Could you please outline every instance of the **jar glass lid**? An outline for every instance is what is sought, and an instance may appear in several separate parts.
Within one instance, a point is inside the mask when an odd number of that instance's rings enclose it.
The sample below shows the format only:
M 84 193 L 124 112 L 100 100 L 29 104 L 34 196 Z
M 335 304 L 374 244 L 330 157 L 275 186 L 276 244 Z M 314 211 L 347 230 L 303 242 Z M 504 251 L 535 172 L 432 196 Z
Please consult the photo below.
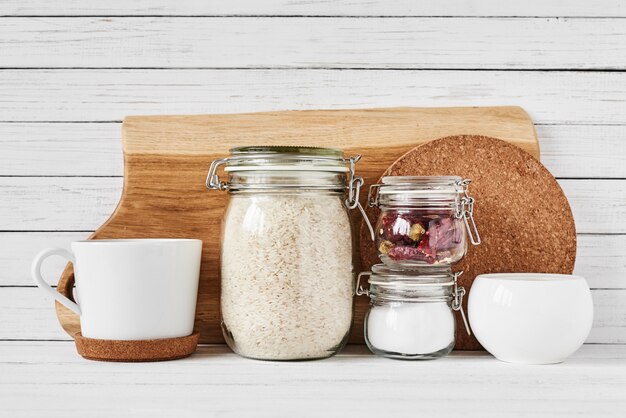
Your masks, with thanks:
M 389 186 L 394 186 L 401 187 L 405 186 L 414 189 L 424 189 L 428 190 L 445 188 L 451 186 L 455 186 L 457 182 L 463 180 L 458 176 L 386 176 L 382 178 L 382 185 Z
M 241 147 L 234 147 L 229 150 L 232 155 L 268 154 L 293 154 L 302 155 L 325 156 L 342 158 L 343 154 L 342 150 L 333 148 L 312 147 L 302 146 L 245 146 Z
M 368 281 L 370 285 L 389 287 L 419 287 L 428 286 L 432 287 L 447 286 L 452 286 L 454 283 L 454 275 L 450 266 L 440 265 L 435 266 L 431 265 L 417 266 L 410 269 L 394 269 L 384 264 L 377 264 L 372 266 L 370 276 Z
M 453 296 L 455 284 L 455 275 L 449 267 L 435 266 L 422 267 L 409 270 L 396 270 L 381 264 L 372 266 L 371 272 L 361 273 L 358 278 L 356 286 L 356 295 L 366 294 L 373 300 L 420 302 L 449 301 Z M 363 275 L 369 275 L 369 289 L 363 289 L 360 284 Z
M 379 184 L 371 185 L 368 200 L 369 206 L 414 208 L 418 207 L 455 208 L 459 205 L 469 181 L 457 176 L 384 176 Z
M 347 193 L 346 205 L 348 209 L 361 208 L 358 198 L 364 179 L 355 175 L 356 165 L 360 159 L 360 155 L 344 157 L 342 149 L 293 146 L 244 146 L 230 149 L 230 157 L 217 159 L 212 162 L 206 179 L 206 187 L 210 189 L 233 192 L 269 192 L 294 193 L 300 191 L 308 192 L 315 190 L 336 193 Z M 219 173 L 221 166 L 228 175 L 228 181 L 221 181 Z
M 246 171 L 306 171 L 339 172 L 345 173 L 349 171 L 348 161 L 344 159 L 342 150 L 331 148 L 288 146 L 244 146 L 230 149 L 231 156 L 226 163 L 225 171 L 229 172 Z
M 461 177 L 455 176 L 387 176 L 382 178 L 382 182 L 378 194 L 383 195 L 398 194 L 411 196 L 416 198 L 420 196 L 428 196 L 432 198 L 442 198 L 455 199 L 457 195 L 464 191 L 460 186 L 462 181 Z

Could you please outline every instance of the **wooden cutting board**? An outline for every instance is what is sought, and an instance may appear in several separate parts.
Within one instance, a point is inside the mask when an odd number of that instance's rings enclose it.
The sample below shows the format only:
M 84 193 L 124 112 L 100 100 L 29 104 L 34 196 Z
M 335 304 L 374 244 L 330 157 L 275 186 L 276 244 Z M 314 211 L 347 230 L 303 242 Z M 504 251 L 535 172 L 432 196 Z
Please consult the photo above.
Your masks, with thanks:
M 253 145 L 295 145 L 342 148 L 346 155 L 363 154 L 356 173 L 363 176 L 367 185 L 374 183 L 389 165 L 406 152 L 418 145 L 441 137 L 464 134 L 497 137 L 518 146 L 539 159 L 539 147 L 532 121 L 524 110 L 518 107 L 472 107 L 468 108 L 401 108 L 354 110 L 292 111 L 246 114 L 161 116 L 131 116 L 124 120 L 122 131 L 125 177 L 122 197 L 110 219 L 91 235 L 90 239 L 160 237 L 176 237 L 199 238 L 204 242 L 195 329 L 201 333 L 200 343 L 222 343 L 219 308 L 220 279 L 219 264 L 221 218 L 228 199 L 228 193 L 205 190 L 205 180 L 209 165 L 214 159 L 227 156 L 231 147 Z M 368 303 L 367 297 L 360 297 L 356 300 L 355 317 L 350 342 L 363 343 L 363 319 Z M 61 326 L 72 336 L 80 331 L 79 318 L 57 302 L 56 310 Z M 70 298 L 74 281 L 72 268 L 69 264 L 59 281 L 58 289 Z M 362 220 L 356 211 L 352 219 L 356 226 Z M 361 202 L 365 205 L 366 193 L 362 193 Z

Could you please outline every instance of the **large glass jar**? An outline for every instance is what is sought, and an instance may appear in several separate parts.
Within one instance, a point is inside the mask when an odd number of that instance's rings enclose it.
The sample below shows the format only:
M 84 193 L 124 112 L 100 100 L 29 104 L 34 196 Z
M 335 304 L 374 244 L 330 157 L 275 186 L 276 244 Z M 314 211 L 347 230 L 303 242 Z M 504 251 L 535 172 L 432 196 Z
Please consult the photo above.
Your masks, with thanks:
M 434 264 L 452 265 L 462 259 L 467 250 L 467 232 L 472 243 L 476 245 L 481 242 L 473 220 L 474 199 L 468 195 L 467 190 L 470 181 L 454 176 L 432 177 L 404 176 L 388 176 L 382 178 L 382 184 L 371 185 L 368 200 L 368 205 L 378 207 L 381 211 L 375 228 L 377 248 L 380 260 L 387 265 L 398 268 Z
M 394 270 L 382 264 L 373 265 L 371 272 L 360 273 L 356 288 L 356 294 L 370 296 L 370 307 L 366 315 L 364 323 L 365 340 L 368 347 L 374 354 L 391 358 L 423 360 L 440 358 L 451 352 L 455 344 L 455 326 L 454 310 L 461 310 L 465 320 L 461 305 L 465 290 L 457 284 L 458 273 L 452 273 L 449 266 L 429 266 L 419 267 L 413 270 Z M 363 289 L 360 285 L 360 281 L 363 276 L 369 276 L 369 289 Z
M 287 147 L 243 147 L 232 149 L 230 157 L 213 162 L 207 180 L 208 188 L 230 191 L 230 199 L 223 220 L 221 255 L 221 309 L 223 334 L 230 349 L 245 357 L 268 360 L 293 360 L 323 358 L 336 354 L 347 342 L 353 309 L 353 241 L 348 209 L 358 206 L 358 193 L 363 181 L 353 173 L 358 157 L 344 159 L 342 152 L 334 149 Z M 221 182 L 217 175 L 219 165 L 224 165 L 229 182 Z

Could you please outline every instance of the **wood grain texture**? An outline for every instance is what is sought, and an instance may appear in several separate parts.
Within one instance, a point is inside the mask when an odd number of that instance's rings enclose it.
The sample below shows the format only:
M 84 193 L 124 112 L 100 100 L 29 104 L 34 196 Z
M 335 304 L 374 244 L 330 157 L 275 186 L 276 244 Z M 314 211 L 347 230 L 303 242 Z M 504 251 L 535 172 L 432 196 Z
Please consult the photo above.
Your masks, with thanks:
M 123 176 L 123 161 L 121 140 L 121 123 L 0 123 L 0 175 L 41 176 Z M 556 177 L 579 178 L 626 178 L 626 125 L 536 125 L 536 129 L 541 148 L 541 160 Z
M 402 362 L 373 357 L 364 346 L 351 346 L 341 354 L 328 360 L 313 362 L 260 362 L 241 359 L 223 346 L 202 346 L 194 356 L 180 361 L 148 364 L 123 364 L 88 362 L 77 356 L 71 342 L 0 342 L 0 395 L 3 399 L 2 412 L 13 418 L 44 416 L 56 418 L 130 416 L 171 417 L 183 413 L 187 417 L 289 417 L 350 416 L 355 413 L 362 417 L 405 416 L 416 409 L 426 416 L 457 417 L 462 409 L 466 417 L 502 417 L 502 410 L 509 416 L 550 416 L 621 417 L 626 403 L 623 394 L 626 389 L 626 352 L 623 346 L 584 346 L 564 363 L 556 366 L 533 367 L 503 363 L 485 353 L 459 352 L 433 362 Z M 67 392 L 72 394 L 72 408 L 67 407 Z M 375 392 L 376 396 L 363 397 L 364 392 Z M 453 398 L 444 396 L 450 392 L 456 393 Z M 33 403 L 33 393 L 37 393 L 37 401 Z
M 123 178 L 93 177 L 86 178 L 80 177 L 1 177 L 0 182 L 0 231 L 7 231 L 89 231 L 94 230 L 105 221 L 114 210 L 122 191 Z
M 581 124 L 613 124 L 626 125 L 626 72 L 508 71 L 360 70 L 188 70 L 3 70 L 0 79 L 2 98 L 0 102 L 0 121 L 120 121 L 128 114 L 180 114 L 233 113 L 280 110 L 330 109 L 380 107 L 500 106 L 506 104 L 514 104 L 529 110 L 534 123 Z
M 151 364 L 123 364 L 87 362 L 75 354 L 71 343 L 35 342 L 0 342 L 2 411 L 14 418 L 38 416 L 57 417 L 86 417 L 136 416 L 169 417 L 183 413 L 187 417 L 290 417 L 349 416 L 353 413 L 363 417 L 406 416 L 408 411 L 418 410 L 426 416 L 457 417 L 462 409 L 465 417 L 501 417 L 504 410 L 510 416 L 585 416 L 620 417 L 626 404 L 623 394 L 626 387 L 626 367 L 624 346 L 585 346 L 563 364 L 550 367 L 527 367 L 499 362 L 485 353 L 455 353 L 446 358 L 431 362 L 401 362 L 372 357 L 365 347 L 350 346 L 344 353 L 325 361 L 280 363 L 246 361 L 231 353 L 224 346 L 203 346 L 195 356 L 180 361 Z M 67 407 L 67 392 L 72 394 L 72 408 Z M 375 392 L 376 396 L 363 396 L 364 391 Z M 443 396 L 451 391 L 456 395 L 450 399 Z M 31 400 L 36 391 L 37 403 Z
M 0 177 L 0 231 L 93 231 L 106 220 L 115 208 L 121 194 L 123 179 L 117 178 L 82 177 Z M 626 181 L 614 179 L 589 179 L 563 179 L 558 182 L 564 190 L 574 213 L 578 232 L 586 234 L 591 233 L 626 234 Z M 206 168 L 210 162 L 200 160 L 198 164 Z
M 626 295 L 626 291 L 620 290 L 615 290 L 600 289 L 592 291 L 592 295 L 594 306 L 594 325 L 587 341 L 601 341 L 626 344 L 626 335 L 624 331 L 626 328 L 626 308 L 624 302 Z M 600 327 L 599 324 L 606 324 Z
M 0 340 L 49 340 L 68 341 L 72 338 L 63 330 L 55 316 L 55 303 L 42 291 L 35 287 L 0 287 Z M 626 289 L 592 289 L 592 295 L 595 307 L 593 328 L 586 342 L 601 344 L 626 344 L 626 306 L 623 302 L 626 297 Z M 353 328 L 353 335 L 359 335 L 363 330 Z M 358 310 L 355 315 L 363 315 L 364 311 Z
M 362 154 L 362 158 L 358 165 L 358 171 L 369 185 L 398 157 L 415 146 L 437 138 L 461 132 L 499 137 L 539 157 L 539 148 L 532 121 L 521 108 L 513 107 L 494 108 L 410 108 L 333 111 L 283 112 L 229 115 L 126 117 L 123 126 L 123 147 L 125 159 L 124 190 L 119 204 L 110 219 L 94 233 L 93 238 L 178 237 L 197 238 L 204 240 L 195 328 L 201 332 L 201 342 L 212 343 L 223 342 L 220 326 L 219 303 L 219 234 L 223 211 L 228 199 L 226 193 L 205 190 L 205 181 L 208 165 L 213 160 L 227 155 L 230 147 L 251 145 L 293 145 L 339 147 L 348 155 Z M 71 335 L 78 330 L 78 317 L 61 305 L 56 308 L 61 324 Z M 362 320 L 367 301 L 361 301 L 356 304 L 355 324 L 352 342 L 362 342 Z M 59 291 L 70 294 L 73 281 L 70 267 L 58 283 Z
M 290 16 L 298 15 L 313 16 L 466 16 L 513 16 L 543 17 L 547 16 L 626 17 L 626 8 L 620 0 L 557 1 L 529 0 L 522 2 L 505 2 L 498 0 L 441 0 L 434 2 L 418 2 L 411 0 L 340 0 L 336 1 L 318 0 L 295 1 L 291 0 L 267 0 L 261 1 L 239 0 L 219 1 L 189 0 L 173 2 L 169 0 L 112 0 L 105 2 L 94 0 L 31 0 L 27 2 L 19 0 L 3 0 L 0 6 L 0 15 L 19 16 L 68 16 L 72 15 L 129 16 L 169 16 L 174 15 L 193 16 L 240 15 Z
M 578 234 L 577 239 L 577 258 L 574 273 L 585 277 L 592 288 L 613 289 L 626 289 L 626 235 L 616 235 Z M 34 286 L 30 273 L 30 265 L 36 254 L 43 249 L 47 248 L 58 247 L 69 249 L 72 241 L 85 239 L 91 234 L 87 232 L 0 232 L 0 247 L 6 250 L 0 252 L 0 293 L 3 286 Z M 65 260 L 59 257 L 50 257 L 42 267 L 42 275 L 54 285 L 57 279 L 61 274 L 65 266 Z
M 42 291 L 38 288 L 32 287 L 8 287 L 0 289 L 1 310 L 0 335 L 0 340 L 68 340 L 68 336 L 59 325 L 55 317 L 54 302 Z
M 578 235 L 577 240 L 578 245 L 577 256 L 574 273 L 587 278 L 588 282 L 591 287 L 608 289 L 613 288 L 624 288 L 626 281 L 626 241 L 626 235 Z
M 36 255 L 41 251 L 47 248 L 65 248 L 69 250 L 71 242 L 85 239 L 91 234 L 87 232 L 0 232 L 0 267 L 0 286 L 34 286 L 30 273 L 30 266 Z M 42 266 L 42 276 L 53 285 L 65 267 L 67 260 L 57 257 L 49 257 Z
M 536 127 L 542 152 L 541 157 L 542 163 L 557 177 L 578 178 L 626 178 L 626 126 L 622 125 L 540 125 Z
M 213 18 L 201 17 L 73 18 L 0 18 L 4 39 L 0 44 L 1 66 L 6 68 L 27 67 L 136 68 L 260 68 L 375 68 L 430 69 L 626 69 L 626 27 L 622 19 L 494 18 L 371 18 L 363 19 L 341 18 L 247 18 L 243 17 Z
M 558 181 L 570 202 L 576 222 L 577 231 L 583 233 L 605 233 L 609 234 L 620 233 L 626 233 L 626 229 L 614 221 L 626 215 L 625 207 L 626 203 L 626 181 L 618 180 L 608 180 L 604 181 L 592 180 L 562 180 Z
M 418 410 L 426 416 L 457 417 L 461 409 L 466 417 L 501 417 L 504 410 L 511 416 L 587 416 L 620 417 L 626 404 L 623 394 L 626 387 L 626 353 L 623 346 L 585 346 L 563 364 L 549 367 L 527 367 L 499 362 L 486 353 L 460 352 L 434 362 L 401 362 L 373 357 L 364 346 L 351 346 L 340 355 L 324 361 L 279 363 L 242 360 L 223 346 L 202 346 L 194 356 L 180 361 L 148 364 L 121 364 L 88 362 L 77 356 L 71 342 L 1 342 L 0 347 L 0 395 L 3 399 L 2 412 L 13 418 L 40 416 L 55 417 L 89 417 L 135 416 L 170 417 L 184 412 L 185 417 L 291 417 L 348 416 L 377 417 L 389 415 L 406 416 L 408 411 Z M 72 408 L 67 407 L 67 391 L 72 394 Z M 456 394 L 451 400 L 442 396 L 450 391 Z M 364 397 L 363 391 L 376 392 L 376 396 Z M 37 403 L 31 400 L 36 391 Z
M 65 123 L 0 123 L 0 176 L 119 176 L 123 175 L 123 159 L 121 141 L 121 123 L 104 124 L 100 123 L 87 124 Z
M 626 78 L 624 72 L 572 71 L 584 64 L 590 68 L 623 68 L 624 51 L 617 49 L 603 57 L 595 55 L 594 48 L 606 49 L 612 42 L 605 29 L 612 28 L 622 37 L 621 18 L 626 17 L 626 5 L 620 0 L 502 2 L 497 0 L 445 0 L 434 2 L 359 0 L 340 1 L 312 0 L 229 1 L 225 2 L 149 0 L 96 2 L 92 0 L 28 1 L 7 0 L 0 2 L 0 16 L 40 16 L 45 18 L 17 19 L 33 30 L 42 28 L 41 37 L 0 20 L 0 67 L 7 51 L 39 51 L 48 44 L 42 59 L 17 57 L 34 68 L 59 64 L 52 55 L 57 46 L 44 38 L 56 39 L 68 62 L 122 64 L 119 56 L 126 56 L 131 63 L 152 62 L 175 68 L 186 68 L 188 57 L 204 67 L 217 66 L 221 70 L 129 70 L 67 69 L 50 71 L 33 69 L 0 71 L 0 121 L 10 122 L 0 124 L 0 176 L 121 176 L 122 168 L 118 125 L 126 114 L 251 112 L 268 110 L 395 106 L 458 106 L 516 104 L 524 106 L 536 122 L 542 149 L 542 161 L 555 175 L 569 179 L 560 181 L 570 196 L 579 226 L 595 235 L 580 235 L 576 269 L 598 288 L 619 287 L 624 277 L 624 235 L 596 235 L 605 232 L 626 231 L 621 225 L 625 214 L 619 199 L 626 201 L 625 189 L 617 180 L 589 182 L 578 178 L 625 179 Z M 30 250 L 19 250 L 29 242 L 2 241 L 0 285 L 29 284 L 28 269 L 32 252 L 57 241 L 35 231 L 92 230 L 102 223 L 114 208 L 121 190 L 121 179 L 0 178 L 0 221 L 3 229 L 34 231 L 9 233 L 33 238 Z M 422 33 L 410 24 L 393 34 L 380 33 L 378 25 L 368 28 L 363 37 L 387 52 L 365 50 L 358 42 L 349 47 L 353 34 L 339 32 L 340 28 L 359 31 L 364 21 L 381 22 L 380 16 L 413 16 L 407 22 L 427 22 L 443 41 L 456 39 L 458 27 L 444 28 L 430 16 L 468 28 L 483 22 L 485 27 L 502 28 L 502 17 L 511 17 L 512 27 L 533 27 L 544 37 L 526 34 L 533 44 L 522 45 L 514 31 L 484 42 L 493 43 L 501 55 L 484 57 L 489 68 L 505 68 L 510 71 L 476 71 L 473 65 L 465 71 L 413 70 L 391 71 L 394 65 L 459 65 L 476 61 L 452 45 L 440 52 L 430 52 L 428 45 L 405 45 L 409 39 L 421 39 Z M 252 27 L 268 27 L 267 34 L 259 32 L 252 42 L 274 44 L 272 51 L 283 51 L 282 57 L 264 57 L 255 50 L 233 51 L 222 49 L 218 45 L 237 44 L 249 30 L 231 27 L 216 35 L 209 49 L 217 52 L 206 62 L 199 62 L 203 54 L 190 40 L 190 30 L 180 29 L 182 39 L 190 48 L 188 55 L 177 46 L 177 22 L 190 15 L 200 39 L 213 29 L 200 27 L 197 17 L 218 16 L 231 21 L 253 22 Z M 581 28 L 588 36 L 580 41 L 580 48 L 595 59 L 583 64 L 576 50 L 570 58 L 558 52 L 571 45 L 568 38 L 558 40 L 567 28 Z M 75 22 L 96 21 L 93 34 L 69 20 L 54 33 L 49 16 L 116 16 L 110 23 L 77 17 Z M 319 50 L 305 32 L 325 42 L 324 26 L 338 37 L 345 54 Z M 364 65 L 385 66 L 380 70 L 306 70 L 323 62 L 344 69 L 364 56 L 377 59 Z M 563 71 L 538 71 L 501 48 L 508 38 L 533 65 L 560 65 Z M 226 68 L 224 64 L 252 59 L 277 64 L 274 70 L 239 70 Z M 480 55 L 484 50 L 469 31 L 460 44 L 468 45 Z M 137 30 L 124 25 L 123 16 L 149 16 L 144 20 L 136 20 Z M 305 56 L 317 59 L 297 69 L 286 69 Z M 51 259 L 47 277 L 56 278 L 59 266 Z M 393 19 L 379 27 L 395 28 L 402 19 Z M 613 333 L 606 327 L 603 342 L 613 343 Z M 27 324 L 27 317 L 14 316 L 16 324 Z M 305 16 L 345 16 L 339 19 L 309 18 Z M 556 56 L 540 57 L 543 46 Z M 91 56 L 89 51 L 101 50 L 104 58 Z M 287 16 L 305 26 L 293 28 Z M 120 47 L 103 50 L 100 42 Z M 561 16 L 576 16 L 572 19 L 540 19 Z M 72 239 L 59 232 L 60 243 Z M 301 43 L 289 42 L 290 32 Z M 412 56 L 398 56 L 398 51 L 408 51 Z M 279 29 L 290 31 L 275 39 Z M 480 19 L 451 18 L 477 15 Z M 59 121 L 98 122 L 64 124 Z M 137 51 L 139 56 L 129 56 L 128 51 Z M 260 15 L 270 23 L 258 22 Z M 38 122 L 19 125 L 16 121 Z M 596 22 L 596 28 L 582 21 Z M 283 48 L 292 43 L 294 51 Z M 270 22 L 279 23 L 274 31 Z M 117 28 L 107 35 L 106 28 Z
M 355 149 L 362 150 L 363 158 L 360 163 L 365 169 L 374 171 L 385 167 L 385 160 L 396 154 L 399 149 L 405 149 L 444 136 L 451 132 L 491 132 L 493 136 L 501 137 L 539 159 L 539 146 L 533 124 L 527 113 L 519 107 L 495 107 L 487 108 L 473 107 L 469 108 L 401 108 L 346 110 L 335 111 L 329 110 L 272 112 L 230 115 L 226 114 L 187 116 L 132 116 L 125 118 L 123 126 L 123 149 L 126 157 L 153 156 L 205 156 L 226 155 L 231 147 L 260 143 L 275 144 L 312 145 L 326 147 L 340 147 L 348 153 Z

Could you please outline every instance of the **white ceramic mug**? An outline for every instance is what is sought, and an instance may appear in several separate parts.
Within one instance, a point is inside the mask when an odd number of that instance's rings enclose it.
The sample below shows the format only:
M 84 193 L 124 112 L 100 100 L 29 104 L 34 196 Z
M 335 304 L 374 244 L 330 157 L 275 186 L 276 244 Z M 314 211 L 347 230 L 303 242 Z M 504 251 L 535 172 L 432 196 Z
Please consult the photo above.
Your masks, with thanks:
M 36 256 L 32 266 L 32 275 L 36 284 L 62 304 L 80 316 L 81 332 L 84 337 L 111 340 L 137 340 L 181 337 L 190 335 L 193 331 L 201 257 L 202 241 L 194 239 L 117 239 L 113 240 L 91 240 L 72 242 L 72 252 L 60 248 L 44 250 Z M 75 288 L 75 303 L 47 284 L 41 276 L 41 265 L 46 258 L 53 255 L 63 256 L 74 264 Z
M 475 280 L 469 293 L 468 311 L 471 327 L 476 337 L 486 350 L 502 361 L 529 364 L 546 364 L 562 362 L 582 345 L 590 332 L 593 320 L 593 304 L 590 290 L 584 278 L 570 275 L 531 273 L 480 274 Z

